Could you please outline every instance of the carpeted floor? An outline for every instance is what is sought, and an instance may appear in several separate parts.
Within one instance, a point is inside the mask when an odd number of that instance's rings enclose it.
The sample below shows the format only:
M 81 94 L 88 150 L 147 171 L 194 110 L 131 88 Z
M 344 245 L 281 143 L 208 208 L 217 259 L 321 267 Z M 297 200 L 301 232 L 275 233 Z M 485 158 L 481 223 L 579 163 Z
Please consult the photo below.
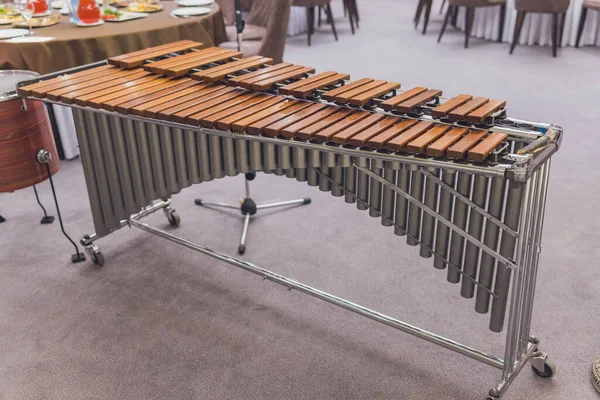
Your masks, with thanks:
M 58 224 L 39 226 L 40 212 L 31 189 L 0 196 L 0 212 L 8 221 L 0 225 L 0 399 L 86 400 L 91 399 L 416 399 L 481 399 L 500 377 L 499 371 L 307 296 L 291 291 L 138 230 L 125 229 L 100 241 L 108 262 L 102 269 L 88 263 L 73 265 L 68 261 L 73 249 L 61 235 Z M 510 389 L 505 399 L 598 399 L 589 381 L 591 363 L 600 353 L 599 209 L 597 112 L 592 110 L 599 96 L 600 49 L 561 49 L 559 58 L 552 60 L 549 48 L 519 46 L 511 57 L 507 45 L 472 39 L 469 50 L 462 49 L 462 33 L 450 30 L 440 45 L 435 42 L 442 16 L 433 12 L 429 35 L 421 36 L 411 26 L 415 1 L 361 0 L 361 29 L 352 37 L 337 0 L 334 9 L 341 39 L 335 43 L 327 25 L 318 30 L 309 49 L 303 35 L 289 40 L 286 60 L 328 70 L 398 81 L 406 88 L 419 85 L 443 89 L 447 97 L 463 92 L 508 100 L 510 116 L 560 124 L 566 129 L 564 144 L 553 162 L 533 324 L 533 331 L 559 368 L 552 382 L 538 379 L 526 368 Z M 445 276 L 378 221 L 340 200 L 287 178 L 260 175 L 252 187 L 257 201 L 312 196 L 313 204 L 286 211 L 265 211 L 251 222 L 246 259 L 428 329 L 501 356 L 504 336 L 487 331 L 488 317 L 475 314 L 472 301 L 460 297 L 458 287 L 445 282 Z M 240 214 L 196 208 L 193 198 L 236 201 L 244 193 L 241 176 L 189 188 L 173 199 L 183 221 L 178 234 L 234 255 L 241 227 Z M 76 239 L 93 229 L 79 160 L 64 163 L 56 181 L 68 230 Z M 52 205 L 47 183 L 39 186 L 45 205 Z M 165 218 L 157 213 L 147 221 L 165 227 Z

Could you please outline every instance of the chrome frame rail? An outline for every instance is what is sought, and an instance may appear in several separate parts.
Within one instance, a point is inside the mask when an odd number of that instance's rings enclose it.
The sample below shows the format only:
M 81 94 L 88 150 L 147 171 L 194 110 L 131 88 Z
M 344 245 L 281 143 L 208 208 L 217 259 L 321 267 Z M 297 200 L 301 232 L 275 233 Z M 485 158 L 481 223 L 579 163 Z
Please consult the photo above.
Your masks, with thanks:
M 513 165 L 500 163 L 492 165 L 466 163 L 442 159 L 430 158 L 414 155 L 383 152 L 361 148 L 352 148 L 339 145 L 334 145 L 323 143 L 316 143 L 292 139 L 287 141 L 293 146 L 306 149 L 386 161 L 398 162 L 409 165 L 415 165 L 419 167 L 441 168 L 456 171 L 483 175 L 489 177 L 500 177 L 522 182 L 526 181 L 533 172 L 534 168 L 548 159 L 558 150 L 558 146 L 561 135 L 557 134 L 556 141 L 548 143 L 546 148 L 534 155 L 530 154 L 518 156 L 514 155 L 518 161 Z M 134 121 L 139 121 L 174 128 L 190 130 L 211 135 L 228 138 L 238 138 L 250 141 L 256 141 L 265 143 L 282 144 L 283 139 L 264 136 L 209 129 L 197 126 L 150 118 L 81 106 L 74 104 L 66 104 L 60 101 L 54 101 L 47 99 L 42 99 L 45 103 L 65 106 L 75 109 L 127 119 Z M 39 101 L 40 99 L 30 98 Z
M 129 223 L 135 227 L 214 258 L 263 277 L 264 280 L 268 280 L 285 286 L 289 289 L 295 289 L 368 318 L 392 327 L 438 345 L 500 369 L 504 367 L 503 360 L 444 337 L 378 312 L 358 304 L 323 291 L 298 281 L 268 270 L 246 261 L 222 253 L 172 234 L 133 218 Z
M 490 390 L 488 399 L 494 399 L 502 396 L 526 363 L 530 361 L 543 371 L 543 364 L 546 359 L 546 354 L 539 351 L 537 338 L 531 337 L 528 342 L 525 350 L 517 362 L 510 364 L 499 358 L 423 329 L 340 297 L 334 295 L 293 279 L 263 268 L 250 262 L 216 251 L 140 221 L 140 217 L 137 216 L 128 221 L 129 225 L 206 255 L 257 275 L 261 276 L 264 280 L 268 280 L 309 295 L 409 334 L 486 364 L 503 370 L 502 380 L 497 386 Z

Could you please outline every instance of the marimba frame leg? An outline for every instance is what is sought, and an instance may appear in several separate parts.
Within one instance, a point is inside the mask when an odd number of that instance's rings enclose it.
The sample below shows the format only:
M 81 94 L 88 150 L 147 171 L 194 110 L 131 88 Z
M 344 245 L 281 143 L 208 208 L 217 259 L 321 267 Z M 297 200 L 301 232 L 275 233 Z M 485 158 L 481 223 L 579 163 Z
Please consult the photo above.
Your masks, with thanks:
M 171 206 L 171 199 L 165 199 L 143 208 L 139 213 L 132 215 L 126 220 L 121 220 L 119 228 L 126 226 L 130 226 L 130 220 L 138 220 L 157 211 L 162 209 L 170 224 L 174 226 L 178 226 L 181 220 L 179 215 Z M 93 263 L 99 266 L 103 266 L 105 260 L 101 250 L 94 242 L 102 237 L 94 233 L 90 234 L 85 234 L 80 241 L 80 243 L 84 248 L 85 252 L 89 255 Z

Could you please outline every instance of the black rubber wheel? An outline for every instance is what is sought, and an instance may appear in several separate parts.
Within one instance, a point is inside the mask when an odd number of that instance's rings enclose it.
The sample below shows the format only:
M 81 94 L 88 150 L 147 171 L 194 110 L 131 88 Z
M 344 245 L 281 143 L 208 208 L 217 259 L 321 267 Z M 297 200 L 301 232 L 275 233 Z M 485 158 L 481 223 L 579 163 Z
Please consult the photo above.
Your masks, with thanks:
M 238 252 L 241 256 L 242 255 L 245 253 L 246 247 L 245 245 L 240 245 L 238 248 Z
M 99 266 L 103 266 L 105 260 L 103 254 L 100 252 L 95 252 L 91 254 L 91 259 L 93 263 Z
M 167 218 L 171 226 L 177 227 L 180 225 L 181 219 L 178 213 L 174 211 L 172 211 L 167 214 Z
M 535 374 L 539 377 L 543 379 L 551 379 L 556 373 L 556 368 L 555 364 L 551 361 L 549 360 L 545 360 L 544 365 L 544 371 L 540 371 L 537 369 L 532 365 L 532 369 Z

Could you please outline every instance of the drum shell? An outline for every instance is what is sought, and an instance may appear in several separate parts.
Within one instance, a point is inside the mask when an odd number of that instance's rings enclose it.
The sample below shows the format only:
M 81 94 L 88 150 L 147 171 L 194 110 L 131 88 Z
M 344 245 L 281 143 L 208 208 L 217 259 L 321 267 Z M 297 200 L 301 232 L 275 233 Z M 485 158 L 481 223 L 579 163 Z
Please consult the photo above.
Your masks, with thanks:
M 36 157 L 37 152 L 42 149 L 49 151 L 52 156 L 50 167 L 51 173 L 55 174 L 59 169 L 59 161 L 45 105 L 39 101 L 28 101 L 26 112 L 21 109 L 21 101 L 17 98 L 0 102 L 0 192 L 9 192 L 35 185 L 47 179 L 47 172 L 45 166 L 37 162 Z

